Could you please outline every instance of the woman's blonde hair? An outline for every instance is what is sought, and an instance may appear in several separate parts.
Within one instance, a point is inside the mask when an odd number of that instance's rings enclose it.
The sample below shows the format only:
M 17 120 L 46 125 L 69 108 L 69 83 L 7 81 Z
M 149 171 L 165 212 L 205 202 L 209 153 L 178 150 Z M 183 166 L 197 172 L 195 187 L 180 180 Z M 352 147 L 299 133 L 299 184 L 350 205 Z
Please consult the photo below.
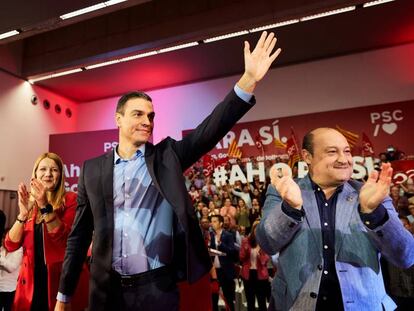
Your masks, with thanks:
M 51 191 L 47 191 L 47 198 L 48 202 L 52 205 L 54 210 L 61 208 L 61 207 L 64 202 L 65 192 L 66 194 L 65 187 L 65 183 L 63 167 L 63 162 L 61 158 L 55 153 L 48 152 L 40 155 L 35 162 L 32 173 L 32 178 L 37 178 L 36 174 L 38 167 L 40 163 L 43 159 L 48 158 L 54 161 L 58 167 L 60 174 L 58 182 L 55 188 Z

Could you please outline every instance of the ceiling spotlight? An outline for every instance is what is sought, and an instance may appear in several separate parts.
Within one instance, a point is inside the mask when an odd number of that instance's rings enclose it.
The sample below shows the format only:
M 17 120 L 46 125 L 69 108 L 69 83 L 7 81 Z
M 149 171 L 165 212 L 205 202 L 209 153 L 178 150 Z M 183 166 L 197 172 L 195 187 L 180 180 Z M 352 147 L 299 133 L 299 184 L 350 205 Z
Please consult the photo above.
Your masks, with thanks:
M 189 47 L 195 46 L 199 44 L 198 42 L 189 42 L 189 43 L 173 46 L 161 49 L 156 52 L 161 53 L 163 53 L 172 51 L 182 49 Z
M 60 105 L 58 104 L 56 104 L 54 108 L 56 113 L 59 114 L 61 113 L 62 109 Z
M 0 40 L 3 39 L 17 35 L 20 33 L 18 30 L 14 30 L 0 34 Z
M 126 57 L 119 59 L 120 62 L 124 62 L 132 60 L 146 57 L 151 56 L 157 54 L 157 51 L 149 51 L 151 52 L 147 52 L 139 54 Z
M 84 14 L 97 10 L 101 9 L 106 7 L 104 3 L 99 3 L 88 7 L 71 12 L 60 16 L 61 19 L 63 20 L 67 19 Z
M 395 0 L 379 0 L 375 1 L 371 1 L 363 4 L 364 9 L 365 8 L 368 7 L 382 4 L 390 2 L 392 2 Z
M 357 8 L 354 6 L 351 6 L 343 8 L 329 11 L 328 11 L 312 15 L 306 16 L 302 18 L 300 18 L 300 21 L 306 21 L 310 20 L 324 17 L 351 11 L 355 10 Z
M 61 19 L 63 20 L 67 19 L 84 14 L 101 9 L 113 5 L 123 2 L 128 1 L 126 0 L 109 0 L 111 1 L 107 1 L 90 6 L 82 9 L 76 10 L 74 11 L 60 16 Z
M 299 23 L 300 20 L 298 19 L 291 19 L 293 20 L 282 21 L 284 22 L 279 22 L 263 26 L 251 29 L 248 31 L 252 33 L 266 30 L 274 28 L 282 27 L 288 25 Z
M 115 60 L 113 60 L 100 63 L 84 67 L 86 68 L 84 69 L 88 69 L 87 70 L 101 67 L 110 65 L 115 64 L 121 62 L 117 59 Z
M 127 1 L 128 0 L 112 0 L 108 1 L 104 2 L 104 3 L 106 6 L 110 6 L 116 4 Z
M 215 41 L 224 40 L 230 38 L 244 35 L 250 33 L 246 30 L 242 30 L 244 31 L 235 32 L 224 35 L 214 37 L 203 40 L 204 43 L 214 42 Z
M 65 113 L 65 115 L 69 118 L 73 117 L 72 116 L 72 112 L 70 108 L 66 108 Z
M 50 103 L 46 98 L 43 102 L 43 106 L 46 110 L 50 109 Z
M 32 79 L 28 79 L 29 83 L 33 84 L 35 82 L 44 80 L 48 79 L 62 76 L 67 75 L 74 73 L 79 72 L 86 70 L 86 69 L 82 67 L 83 68 L 78 68 L 60 72 L 47 75 Z
M 31 98 L 31 102 L 33 105 L 37 105 L 38 101 L 38 99 L 36 95 L 32 95 Z

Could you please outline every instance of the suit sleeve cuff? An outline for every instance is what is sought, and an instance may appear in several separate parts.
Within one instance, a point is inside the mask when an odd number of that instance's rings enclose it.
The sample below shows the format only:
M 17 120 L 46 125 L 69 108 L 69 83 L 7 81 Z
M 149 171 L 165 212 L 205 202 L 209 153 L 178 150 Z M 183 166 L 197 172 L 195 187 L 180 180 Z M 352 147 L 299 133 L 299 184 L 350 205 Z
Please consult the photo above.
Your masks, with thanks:
M 302 207 L 300 210 L 299 210 L 292 207 L 285 201 L 282 201 L 282 205 L 281 207 L 283 212 L 288 216 L 299 222 L 303 220 L 301 219 L 306 215 Z
M 244 91 L 236 84 L 234 87 L 234 90 L 237 96 L 241 99 L 247 103 L 251 103 L 250 102 L 254 94 L 248 93 Z
M 56 297 L 58 301 L 65 303 L 69 303 L 71 300 L 71 296 L 66 295 L 61 293 L 62 292 L 58 292 L 57 297 Z
M 377 209 L 376 209 L 371 213 L 367 214 L 363 213 L 361 213 L 359 205 L 359 211 L 360 217 L 365 226 L 372 230 L 380 226 L 381 226 L 389 219 L 388 214 L 385 207 L 381 204 L 380 204 Z

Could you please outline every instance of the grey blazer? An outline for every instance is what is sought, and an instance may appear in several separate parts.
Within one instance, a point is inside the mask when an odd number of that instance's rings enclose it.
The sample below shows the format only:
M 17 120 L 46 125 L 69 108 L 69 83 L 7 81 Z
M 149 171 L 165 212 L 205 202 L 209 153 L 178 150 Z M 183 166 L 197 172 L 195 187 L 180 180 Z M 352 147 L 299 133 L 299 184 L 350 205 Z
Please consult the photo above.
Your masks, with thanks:
M 391 198 L 387 197 L 382 203 L 387 210 L 389 218 L 386 223 L 372 230 L 366 227 L 361 220 L 358 209 L 359 202 L 358 195 L 361 184 L 354 181 L 348 181 L 344 186 L 343 191 L 339 193 L 337 201 L 335 227 L 335 249 L 336 271 L 339 281 L 345 310 L 393 310 L 397 307 L 390 297 L 386 294 L 379 261 L 381 254 L 394 264 L 401 267 L 409 267 L 414 264 L 414 238 L 401 224 L 394 209 Z M 317 265 L 323 265 L 321 224 L 316 199 L 309 177 L 305 177 L 297 183 L 301 189 L 303 200 L 303 208 L 306 214 L 304 218 L 299 222 L 288 216 L 282 211 L 281 206 L 282 199 L 273 186 L 269 186 L 264 207 L 264 216 L 257 230 L 257 239 L 262 248 L 270 254 L 280 253 L 277 274 L 272 283 L 272 310 L 315 310 L 317 300 L 312 293 L 318 293 L 322 272 Z

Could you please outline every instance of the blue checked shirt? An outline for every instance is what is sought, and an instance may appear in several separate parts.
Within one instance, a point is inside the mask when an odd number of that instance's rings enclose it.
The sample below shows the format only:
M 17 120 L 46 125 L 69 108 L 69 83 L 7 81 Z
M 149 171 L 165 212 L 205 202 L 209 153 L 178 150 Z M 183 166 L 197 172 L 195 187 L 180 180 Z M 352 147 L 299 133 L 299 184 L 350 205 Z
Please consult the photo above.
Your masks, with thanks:
M 137 274 L 169 264 L 172 258 L 173 210 L 169 203 L 164 199 L 156 188 L 149 173 L 145 160 L 145 145 L 142 145 L 131 159 L 126 160 L 119 157 L 116 150 L 114 150 L 114 177 L 113 181 L 114 197 L 114 232 L 112 266 L 114 270 L 123 275 Z

